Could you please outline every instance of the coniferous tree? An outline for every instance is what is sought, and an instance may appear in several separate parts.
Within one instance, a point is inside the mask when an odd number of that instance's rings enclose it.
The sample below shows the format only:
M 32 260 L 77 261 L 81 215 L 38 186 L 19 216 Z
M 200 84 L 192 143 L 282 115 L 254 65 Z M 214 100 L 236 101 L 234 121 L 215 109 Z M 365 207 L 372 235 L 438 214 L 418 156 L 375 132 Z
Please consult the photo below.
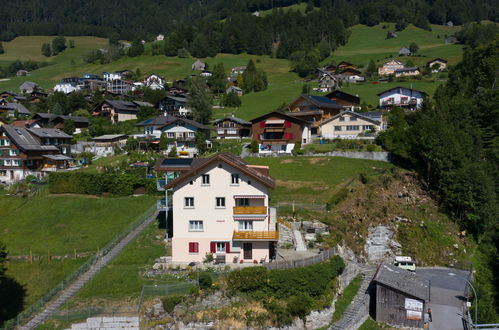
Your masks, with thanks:
M 142 55 L 144 52 L 144 46 L 141 41 L 142 40 L 136 39 L 132 44 L 132 45 L 128 50 L 127 55 L 130 57 L 136 57 Z
M 225 91 L 226 83 L 226 77 L 225 69 L 223 63 L 219 63 L 215 65 L 213 69 L 212 76 L 208 78 L 208 83 L 211 89 L 214 93 L 218 93 L 223 92 Z
M 66 40 L 64 37 L 60 36 L 55 38 L 54 38 L 52 42 L 52 49 L 53 55 L 56 55 L 62 52 L 66 49 Z
M 212 96 L 208 87 L 205 81 L 202 77 L 194 77 L 191 82 L 189 90 L 190 92 L 187 101 L 187 107 L 191 109 L 193 113 L 194 120 L 199 122 L 203 124 L 207 124 L 211 120 L 212 112 Z
M 69 134 L 67 135 L 72 135 L 75 131 L 75 124 L 73 120 L 69 119 L 68 119 L 63 122 L 63 129 L 64 133 Z
M 369 77 L 373 77 L 376 73 L 377 70 L 375 62 L 372 60 L 371 59 L 366 69 L 366 75 Z
M 41 51 L 44 56 L 49 57 L 53 54 L 52 53 L 51 48 L 49 43 L 46 43 L 42 44 L 42 46 Z

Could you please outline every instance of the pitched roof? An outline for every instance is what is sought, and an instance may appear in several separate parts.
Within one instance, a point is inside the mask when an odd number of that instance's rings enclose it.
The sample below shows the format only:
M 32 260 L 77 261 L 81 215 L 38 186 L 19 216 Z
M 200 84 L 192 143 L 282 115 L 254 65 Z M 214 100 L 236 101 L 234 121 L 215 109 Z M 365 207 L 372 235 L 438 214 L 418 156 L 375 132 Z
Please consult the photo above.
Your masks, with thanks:
M 72 138 L 72 136 L 67 134 L 60 130 L 55 128 L 29 128 L 28 131 L 34 135 L 43 138 Z
M 214 124 L 216 124 L 220 122 L 228 120 L 231 121 L 235 122 L 242 125 L 251 125 L 251 122 L 235 117 L 224 117 L 226 118 L 219 119 L 215 121 L 214 120 Z
M 109 141 L 117 139 L 123 139 L 128 137 L 128 135 L 124 134 L 107 134 L 109 135 L 104 135 L 92 138 L 92 140 L 96 141 L 98 140 L 100 141 L 105 140 L 103 141 L 109 140 Z
M 419 67 L 405 67 L 407 68 L 403 68 L 397 69 L 395 70 L 396 74 L 398 72 L 407 72 L 419 70 Z
M 37 112 L 39 113 L 36 113 L 33 117 L 33 118 L 38 117 L 43 118 L 41 119 L 46 119 L 51 120 L 57 116 L 57 115 L 49 113 Z
M 446 60 L 442 58 L 435 58 L 427 62 L 428 65 L 433 62 L 438 61 L 445 63 L 447 63 L 447 60 Z
M 378 125 L 381 124 L 381 112 L 373 112 L 369 115 L 366 115 L 370 113 L 369 112 L 363 113 L 354 112 L 349 110 L 344 110 L 346 111 L 342 111 L 338 114 L 328 119 L 321 123 L 321 125 L 323 125 L 329 122 L 346 114 L 349 114 L 363 119 Z
M 89 123 L 90 121 L 89 119 L 85 117 L 75 116 L 57 115 L 52 118 L 52 121 L 58 118 L 60 118 L 63 120 L 71 120 L 76 123 Z
M 375 281 L 384 285 L 425 301 L 429 300 L 430 283 L 429 280 L 421 278 L 414 273 L 392 265 L 383 264 L 380 265 L 374 278 Z
M 58 151 L 59 149 L 54 145 L 42 145 L 30 132 L 28 128 L 22 127 L 17 127 L 10 125 L 2 125 L 3 128 L 8 136 L 18 148 L 24 151 Z
M 397 60 L 392 58 L 393 59 L 388 60 L 383 63 L 383 66 L 391 62 L 396 62 L 398 64 L 403 65 L 403 63 Z
M 272 116 L 283 117 L 286 119 L 290 119 L 288 120 L 298 122 L 301 124 L 311 125 L 310 124 L 309 122 L 298 118 L 293 116 L 288 115 L 288 114 L 276 111 L 273 111 L 255 118 L 250 121 L 253 123 L 258 122 L 266 118 Z
M 325 108 L 340 109 L 343 107 L 334 101 L 324 96 L 315 96 L 302 94 L 301 97 L 302 97 L 310 102 L 320 108 Z
M 5 102 L 4 104 L 0 104 L 0 109 L 16 111 L 16 110 L 22 115 L 31 115 L 31 113 L 25 106 L 20 103 L 10 102 Z
M 106 103 L 118 110 L 138 111 L 139 106 L 133 102 L 129 101 L 119 100 L 104 100 L 97 106 L 99 107 L 104 103 Z
M 407 47 L 403 47 L 399 50 L 399 54 L 410 54 L 411 52 Z
M 36 119 L 32 119 L 30 120 L 17 120 L 11 123 L 12 126 L 23 127 L 25 127 L 37 122 L 37 120 Z
M 412 92 L 418 92 L 422 94 L 427 96 L 428 95 L 427 93 L 423 91 L 417 90 L 411 88 L 399 86 L 397 86 L 381 92 L 376 94 L 378 96 L 379 96 L 385 93 L 389 92 L 393 90 L 400 89 L 404 89 L 408 90 Z
M 180 121 L 203 130 L 210 130 L 211 128 L 193 120 L 188 119 L 183 117 L 178 117 L 170 115 L 164 116 L 158 116 L 153 118 L 147 119 L 141 122 L 136 124 L 136 126 L 155 126 L 161 128 L 171 124 L 175 122 Z
M 331 99 L 334 97 L 335 97 L 352 102 L 353 103 L 360 104 L 360 97 L 344 92 L 340 90 L 335 90 L 324 96 L 326 97 L 330 99 Z
M 203 162 L 199 162 L 188 171 L 182 175 L 178 178 L 168 183 L 165 187 L 167 189 L 171 188 L 187 180 L 193 176 L 198 174 L 205 168 L 209 165 L 216 162 L 222 162 L 240 170 L 242 172 L 270 188 L 275 188 L 275 180 L 269 176 L 264 175 L 259 171 L 251 167 L 240 158 L 233 155 L 229 153 L 219 153 L 207 159 Z
M 19 86 L 31 87 L 30 88 L 34 89 L 39 86 L 37 85 L 39 84 L 33 83 L 35 82 L 26 81 L 24 82 Z

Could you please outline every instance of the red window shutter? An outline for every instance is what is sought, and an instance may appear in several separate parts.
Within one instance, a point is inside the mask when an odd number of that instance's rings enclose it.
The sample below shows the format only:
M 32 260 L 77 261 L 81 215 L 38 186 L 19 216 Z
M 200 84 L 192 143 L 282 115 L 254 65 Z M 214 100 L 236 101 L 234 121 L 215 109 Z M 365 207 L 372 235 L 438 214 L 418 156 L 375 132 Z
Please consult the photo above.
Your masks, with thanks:
M 199 243 L 195 242 L 196 243 L 193 243 L 194 252 L 198 253 L 199 251 Z
M 287 139 L 292 140 L 293 138 L 293 133 L 289 133 L 289 138 Z
M 286 128 L 290 128 L 292 125 L 293 124 L 289 121 L 285 121 L 284 124 L 284 125 Z
M 216 242 L 211 242 L 210 245 L 210 252 L 212 253 L 216 253 Z
M 284 139 L 288 140 L 291 139 L 291 133 L 284 133 Z
M 225 247 L 226 253 L 230 253 L 230 242 L 226 242 Z
M 261 121 L 260 124 L 260 128 L 265 128 L 266 126 L 266 125 L 265 121 Z
M 190 242 L 188 243 L 189 247 L 189 253 L 191 253 L 195 252 L 194 249 L 194 243 Z

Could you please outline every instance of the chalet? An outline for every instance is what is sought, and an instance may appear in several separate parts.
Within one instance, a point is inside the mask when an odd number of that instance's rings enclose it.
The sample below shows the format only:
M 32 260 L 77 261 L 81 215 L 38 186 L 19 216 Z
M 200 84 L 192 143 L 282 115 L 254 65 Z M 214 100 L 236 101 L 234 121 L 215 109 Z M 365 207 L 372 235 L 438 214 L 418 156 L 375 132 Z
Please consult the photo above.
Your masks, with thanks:
M 30 120 L 18 120 L 11 123 L 12 126 L 28 128 L 42 128 L 36 119 L 32 119 Z
M 336 65 L 332 64 L 328 64 L 324 66 L 321 70 L 332 73 L 335 73 L 337 71 L 338 67 Z
M 395 87 L 377 94 L 379 98 L 379 108 L 384 109 L 390 110 L 394 107 L 401 107 L 408 110 L 414 110 L 420 108 L 424 100 L 427 96 L 426 92 L 404 87 Z
M 76 116 L 56 115 L 51 121 L 55 128 L 62 129 L 60 130 L 64 129 L 64 123 L 66 120 L 70 120 L 74 122 L 75 129 L 74 133 L 77 134 L 81 133 L 83 128 L 84 129 L 85 129 L 89 127 L 90 122 L 88 118 L 84 117 Z
M 428 62 L 427 63 L 427 67 L 430 68 L 433 73 L 439 72 L 445 70 L 447 67 L 447 60 L 440 58 L 436 58 Z
M 314 135 L 319 134 L 320 127 L 320 123 L 324 120 L 339 113 L 343 108 L 341 105 L 324 96 L 302 95 L 287 106 L 287 114 L 308 122 L 311 124 L 311 130 L 310 134 Z
M 206 65 L 202 62 L 200 60 L 196 60 L 191 66 L 192 70 L 198 71 L 202 71 L 204 70 Z
M 32 119 L 37 121 L 40 126 L 43 127 L 51 124 L 52 119 L 54 119 L 57 115 L 50 113 L 37 112 L 32 118 Z
M 30 128 L 8 125 L 0 126 L 0 181 L 7 183 L 13 183 L 17 181 L 22 180 L 29 175 L 33 175 L 40 177 L 49 172 L 67 168 L 71 159 L 71 137 L 57 129 Z
M 111 134 L 99 136 L 92 138 L 92 143 L 85 145 L 85 151 L 91 152 L 97 156 L 103 157 L 115 154 L 114 153 L 117 148 L 124 148 L 128 139 L 128 135 L 124 134 Z
M 28 81 L 26 81 L 22 83 L 19 88 L 22 94 L 30 94 L 40 89 L 40 87 L 36 83 Z
M 227 117 L 222 119 L 216 120 L 213 124 L 216 130 L 218 140 L 219 139 L 227 139 L 236 138 L 251 137 L 251 122 L 246 121 L 242 119 L 238 118 L 231 116 L 233 117 Z
M 121 73 L 115 72 L 116 73 L 107 72 L 103 72 L 102 75 L 103 79 L 109 82 L 114 81 L 112 80 L 122 79 L 122 77 Z
M 167 91 L 168 94 L 172 96 L 182 97 L 185 98 L 188 94 L 188 90 L 184 88 L 176 86 L 172 87 L 170 87 Z
M 151 74 L 144 78 L 143 82 L 144 86 L 154 90 L 164 90 L 165 80 L 164 78 L 160 76 L 155 74 Z
M 7 113 L 7 116 L 12 117 L 13 117 L 17 114 L 19 116 L 23 117 L 27 117 L 31 115 L 31 113 L 23 104 L 16 102 L 8 102 L 4 99 L 0 100 L 0 114 L 3 113 Z
M 386 125 L 383 123 L 381 111 L 361 113 L 346 110 L 348 111 L 343 111 L 337 115 L 330 118 L 321 123 L 321 136 L 328 139 L 334 139 L 338 138 L 343 139 L 374 139 L 378 132 L 386 129 Z
M 209 139 L 211 130 L 209 127 L 190 119 L 168 115 L 164 116 L 160 116 L 145 120 L 135 125 L 138 127 L 142 127 L 144 131 L 144 134 L 135 135 L 136 138 L 147 139 L 155 143 L 159 143 L 160 136 L 165 135 L 170 141 L 166 151 L 168 151 L 175 146 L 180 155 L 188 155 L 192 157 L 196 156 L 198 151 L 196 147 L 196 135 L 200 132 L 204 135 L 206 140 Z M 210 144 L 208 140 L 206 144 Z
M 374 301 L 371 313 L 373 317 L 376 321 L 399 327 L 408 328 L 424 328 L 424 316 L 430 297 L 430 284 L 429 280 L 421 278 L 415 273 L 387 264 L 381 264 L 378 268 L 374 278 L 375 288 L 370 301 Z
M 361 108 L 360 103 L 360 98 L 357 96 L 355 96 L 339 90 L 335 90 L 330 93 L 324 96 L 327 98 L 342 106 L 344 110 L 358 110 Z
M 118 95 L 124 95 L 129 93 L 136 89 L 133 82 L 127 80 L 117 79 L 116 79 L 111 81 L 108 85 L 108 92 L 112 94 Z
M 311 126 L 309 122 L 286 114 L 274 111 L 251 120 L 252 124 L 251 132 L 254 139 L 258 141 L 259 145 L 259 153 L 286 153 L 290 154 L 297 142 L 301 142 L 303 144 L 311 143 Z
M 95 107 L 92 114 L 94 116 L 101 116 L 109 119 L 114 124 L 121 121 L 132 120 L 137 118 L 137 113 L 140 107 L 136 102 L 127 101 L 119 100 L 104 100 Z
M 405 67 L 403 63 L 394 59 L 391 59 L 383 64 L 382 66 L 378 68 L 378 73 L 380 76 L 385 75 L 389 75 L 394 74 L 395 70 L 404 68 Z
M 365 81 L 365 77 L 361 76 L 361 72 L 359 70 L 348 67 L 349 68 L 346 68 L 341 70 L 339 75 L 338 76 L 341 80 L 351 82 L 361 82 Z
M 246 69 L 246 66 L 237 66 L 239 67 L 234 67 L 231 69 L 231 73 L 234 74 L 238 74 L 236 75 L 243 74 Z
M 242 96 L 243 95 L 243 91 L 242 89 L 238 87 L 233 85 L 233 86 L 228 87 L 226 90 L 226 94 L 232 93 L 233 92 L 237 94 L 238 96 Z
M 356 65 L 346 61 L 342 61 L 337 65 L 337 69 L 340 71 L 347 69 L 351 69 L 356 70 L 357 68 L 357 66 Z
M 40 103 L 45 101 L 45 100 L 48 96 L 48 94 L 39 90 L 36 90 L 30 93 L 29 94 L 28 102 L 31 104 L 35 104 Z
M 446 43 L 444 44 L 453 44 L 458 42 L 458 39 L 454 36 L 450 36 L 446 38 L 444 42 Z
M 93 92 L 96 91 L 106 91 L 108 86 L 108 82 L 104 81 L 100 79 L 84 79 L 84 83 L 83 81 L 84 86 L 83 89 L 86 89 Z
M 165 115 L 180 116 L 187 117 L 191 116 L 192 111 L 187 108 L 187 98 L 178 96 L 167 95 L 167 96 L 158 102 L 157 107 L 160 111 L 162 113 Z
M 399 51 L 399 56 L 410 56 L 412 53 L 408 48 L 404 47 L 402 47 Z
M 321 92 L 331 92 L 333 89 L 338 88 L 338 79 L 334 73 L 334 71 L 329 71 L 322 69 L 318 68 L 317 70 L 318 74 L 319 85 L 317 90 Z
M 159 179 L 158 184 L 165 193 L 165 198 L 158 202 L 159 211 L 165 211 L 170 229 L 168 236 L 172 238 L 172 263 L 186 265 L 192 262 L 202 263 L 207 255 L 211 255 L 215 263 L 260 264 L 274 260 L 276 256 L 276 245 L 279 238 L 276 222 L 276 210 L 269 207 L 269 190 L 275 188 L 275 180 L 269 176 L 269 168 L 265 166 L 255 166 L 247 164 L 239 158 L 229 153 L 220 153 L 208 158 L 195 158 L 181 159 L 169 158 L 159 160 L 155 168 Z
M 394 75 L 395 73 L 395 77 L 410 76 L 416 76 L 421 74 L 419 67 L 406 67 L 408 68 L 404 68 L 395 70 Z
M 20 69 L 22 70 L 18 70 L 16 73 L 16 76 L 30 76 L 30 72 L 26 70 Z
M 0 93 L 0 100 L 10 100 L 14 102 L 18 102 L 27 100 L 27 98 L 26 97 L 11 91 L 5 91 Z

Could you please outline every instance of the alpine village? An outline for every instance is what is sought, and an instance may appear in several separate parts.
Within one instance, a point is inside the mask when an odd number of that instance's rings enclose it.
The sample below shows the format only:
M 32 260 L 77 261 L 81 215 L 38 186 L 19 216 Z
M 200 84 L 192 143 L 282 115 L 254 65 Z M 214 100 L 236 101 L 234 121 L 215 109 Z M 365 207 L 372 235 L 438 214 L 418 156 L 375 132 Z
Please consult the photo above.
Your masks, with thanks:
M 162 329 L 373 330 L 384 329 L 499 330 L 499 0 L 181 0 L 107 1 L 3 0 L 0 12 L 0 330 L 25 329 L 117 330 Z

